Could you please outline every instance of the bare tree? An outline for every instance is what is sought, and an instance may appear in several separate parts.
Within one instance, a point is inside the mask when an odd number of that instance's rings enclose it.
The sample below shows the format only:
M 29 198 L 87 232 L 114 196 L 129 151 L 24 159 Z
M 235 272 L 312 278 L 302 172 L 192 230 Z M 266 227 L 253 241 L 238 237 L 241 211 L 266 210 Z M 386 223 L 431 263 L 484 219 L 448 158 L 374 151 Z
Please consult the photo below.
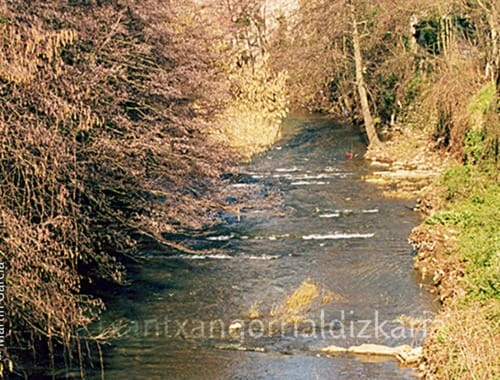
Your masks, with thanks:
M 373 118 L 369 106 L 366 87 L 363 74 L 363 61 L 361 52 L 359 30 L 358 32 L 357 20 L 355 12 L 355 7 L 352 0 L 348 0 L 348 5 L 352 26 L 352 34 L 354 54 L 354 58 L 356 77 L 356 85 L 361 107 L 362 114 L 369 142 L 369 147 L 380 145 L 380 141 L 377 134 Z

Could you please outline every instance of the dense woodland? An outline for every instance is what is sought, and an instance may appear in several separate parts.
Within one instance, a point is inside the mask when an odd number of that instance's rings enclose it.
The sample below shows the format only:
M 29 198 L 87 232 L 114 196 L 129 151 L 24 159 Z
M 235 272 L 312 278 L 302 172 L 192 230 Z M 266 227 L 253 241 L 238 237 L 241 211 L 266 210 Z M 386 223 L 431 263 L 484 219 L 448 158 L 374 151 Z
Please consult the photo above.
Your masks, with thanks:
M 497 182 L 499 141 L 498 96 L 500 57 L 499 4 L 494 0 L 382 1 L 299 1 L 280 10 L 278 4 L 261 0 L 196 1 L 168 2 L 158 0 L 78 1 L 0 1 L 0 256 L 6 267 L 7 346 L 0 372 L 21 374 L 22 362 L 51 366 L 63 356 L 66 363 L 84 368 L 88 355 L 114 334 L 113 330 L 90 334 L 87 328 L 106 308 L 95 290 L 126 281 L 126 264 L 134 259 L 138 241 L 146 237 L 172 250 L 185 249 L 168 241 L 163 234 L 201 228 L 217 222 L 218 211 L 226 206 L 219 193 L 231 164 L 247 159 L 279 139 L 279 125 L 290 107 L 341 116 L 366 133 L 371 150 L 384 151 L 383 141 L 405 130 L 421 135 L 432 148 L 453 155 L 465 168 L 468 188 L 453 182 L 455 192 L 448 199 L 467 198 L 479 177 L 485 179 L 481 186 L 492 194 L 491 182 Z M 485 282 L 470 285 L 481 289 L 480 307 L 486 306 L 485 321 L 498 321 L 499 279 L 498 239 L 485 234 L 491 249 L 481 257 L 481 265 L 488 268 Z M 443 373 L 431 359 L 425 375 L 440 378 L 460 378 L 460 365 Z M 498 359 L 488 358 L 477 365 L 487 372 L 498 365 Z M 492 216 L 493 232 L 499 216 Z

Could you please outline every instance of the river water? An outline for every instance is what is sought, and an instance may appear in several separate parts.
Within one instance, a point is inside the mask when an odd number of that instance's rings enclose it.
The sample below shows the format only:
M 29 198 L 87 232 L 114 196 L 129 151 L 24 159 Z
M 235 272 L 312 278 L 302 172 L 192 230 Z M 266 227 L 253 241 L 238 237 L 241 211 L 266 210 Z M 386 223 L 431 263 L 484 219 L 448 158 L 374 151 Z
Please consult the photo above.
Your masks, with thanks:
M 320 353 L 321 348 L 331 345 L 346 347 L 363 343 L 378 343 L 392 346 L 419 343 L 424 330 L 401 326 L 396 320 L 401 315 L 428 318 L 435 309 L 431 296 L 420 283 L 412 267 L 413 251 L 407 240 L 411 228 L 421 222 L 418 214 L 411 210 L 414 202 L 383 198 L 381 191 L 360 178 L 371 170 L 362 157 L 364 143 L 359 135 L 324 117 L 291 117 L 285 122 L 282 141 L 243 167 L 234 189 L 247 189 L 259 194 L 251 211 L 242 211 L 240 219 L 228 217 L 226 223 L 201 237 L 192 238 L 191 247 L 215 250 L 193 255 L 167 256 L 144 251 L 145 260 L 131 277 L 133 282 L 111 302 L 102 323 L 125 322 L 127 334 L 105 349 L 104 362 L 106 379 L 413 379 L 414 371 L 399 366 L 396 361 L 372 357 L 339 356 L 331 357 Z M 276 319 L 286 300 L 303 282 L 317 288 L 320 295 L 304 310 L 302 322 L 291 321 L 278 325 Z M 259 200 L 275 191 L 281 194 L 281 207 L 259 210 Z M 353 152 L 355 156 L 349 160 L 346 152 Z M 321 294 L 330 296 L 319 301 Z

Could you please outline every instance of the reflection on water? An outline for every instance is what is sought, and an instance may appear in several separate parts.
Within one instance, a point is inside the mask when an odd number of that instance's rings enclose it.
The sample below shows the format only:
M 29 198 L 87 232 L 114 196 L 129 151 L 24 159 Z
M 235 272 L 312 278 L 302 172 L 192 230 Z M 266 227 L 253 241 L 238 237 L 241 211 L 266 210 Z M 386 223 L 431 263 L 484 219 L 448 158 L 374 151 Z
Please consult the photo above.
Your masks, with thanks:
M 393 361 L 381 361 L 377 358 L 331 357 L 317 354 L 320 349 L 329 345 L 347 346 L 364 343 L 377 343 L 390 345 L 415 344 L 421 337 L 423 330 L 403 327 L 395 320 L 399 316 L 428 317 L 433 308 L 430 295 L 420 287 L 412 268 L 412 251 L 406 240 L 411 228 L 419 222 L 419 217 L 410 210 L 411 202 L 385 199 L 375 187 L 359 180 L 369 169 L 361 158 L 346 159 L 346 151 L 362 156 L 363 142 L 359 136 L 324 118 L 289 118 L 285 127 L 283 141 L 241 170 L 245 172 L 237 186 L 260 186 L 278 188 L 283 195 L 287 212 L 270 211 L 243 213 L 239 223 L 228 223 L 207 236 L 193 238 L 192 247 L 219 248 L 216 253 L 165 257 L 145 252 L 146 262 L 134 276 L 132 285 L 115 299 L 104 321 L 127 321 L 128 334 L 108 348 L 105 354 L 106 377 L 134 379 L 397 379 L 412 378 L 412 370 L 401 368 Z M 338 296 L 309 308 L 301 323 L 281 325 L 273 317 L 273 312 L 307 278 Z

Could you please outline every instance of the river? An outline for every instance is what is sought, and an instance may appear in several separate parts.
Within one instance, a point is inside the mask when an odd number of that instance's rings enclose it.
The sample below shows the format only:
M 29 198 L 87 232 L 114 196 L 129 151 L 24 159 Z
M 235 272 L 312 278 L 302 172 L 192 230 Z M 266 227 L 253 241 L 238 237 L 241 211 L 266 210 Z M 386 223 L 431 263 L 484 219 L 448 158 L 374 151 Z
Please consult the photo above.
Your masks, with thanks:
M 364 143 L 359 134 L 324 117 L 298 116 L 288 118 L 284 125 L 282 139 L 273 147 L 242 167 L 235 188 L 247 188 L 259 195 L 251 211 L 242 211 L 240 218 L 228 217 L 226 222 L 207 234 L 192 238 L 191 247 L 216 250 L 198 255 L 166 255 L 144 251 L 144 262 L 133 271 L 131 284 L 114 297 L 102 322 L 126 322 L 128 333 L 104 349 L 105 378 L 113 379 L 414 379 L 414 371 L 399 366 L 395 360 L 344 355 L 332 357 L 320 353 L 321 348 L 331 345 L 346 347 L 363 343 L 378 343 L 392 346 L 420 344 L 423 330 L 402 326 L 396 319 L 401 315 L 428 318 L 436 307 L 412 267 L 413 253 L 407 239 L 411 229 L 421 221 L 419 215 L 411 209 L 415 201 L 386 199 L 376 187 L 363 181 L 362 177 L 372 170 L 362 158 Z M 316 288 L 320 295 L 306 308 L 301 323 L 290 322 L 277 328 L 273 323 L 289 296 L 304 283 Z M 259 210 L 259 198 L 275 192 L 281 193 L 281 207 Z

